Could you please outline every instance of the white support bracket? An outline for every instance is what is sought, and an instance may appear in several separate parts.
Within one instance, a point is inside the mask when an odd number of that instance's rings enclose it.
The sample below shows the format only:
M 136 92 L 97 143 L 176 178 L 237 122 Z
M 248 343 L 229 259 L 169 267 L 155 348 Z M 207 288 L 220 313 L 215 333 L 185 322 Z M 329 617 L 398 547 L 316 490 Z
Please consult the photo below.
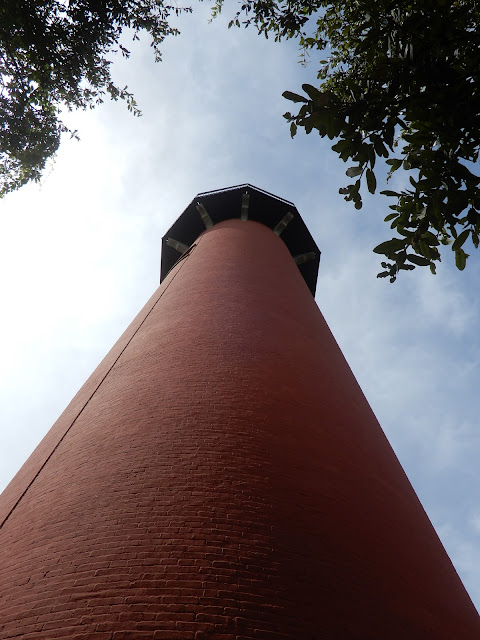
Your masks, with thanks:
M 294 256 L 294 260 L 297 265 L 299 265 L 304 264 L 304 263 L 315 259 L 316 255 L 315 252 L 309 252 L 301 254 Z
M 277 224 L 273 229 L 273 232 L 278 236 L 282 235 L 281 234 L 293 218 L 294 216 L 291 212 L 287 212 L 285 215 Z
M 248 213 L 250 194 L 245 192 L 242 196 L 241 215 L 241 220 L 245 221 L 248 220 Z
M 169 246 L 173 248 L 179 252 L 182 256 L 189 248 L 186 244 L 180 242 L 172 238 L 167 238 L 166 243 Z
M 207 230 L 213 228 L 214 224 L 210 216 L 205 208 L 201 202 L 197 203 L 196 208 L 201 217 L 204 224 Z

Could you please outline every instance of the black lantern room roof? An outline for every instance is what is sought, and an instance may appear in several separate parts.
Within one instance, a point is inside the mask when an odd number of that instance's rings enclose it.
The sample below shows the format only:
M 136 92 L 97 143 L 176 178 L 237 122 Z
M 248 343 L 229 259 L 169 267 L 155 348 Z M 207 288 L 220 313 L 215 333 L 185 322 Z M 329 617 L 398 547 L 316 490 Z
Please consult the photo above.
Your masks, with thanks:
M 294 204 L 248 184 L 244 184 L 227 188 L 198 194 L 167 232 L 162 240 L 161 282 L 177 261 L 194 242 L 203 231 L 222 221 L 234 218 L 259 222 L 269 227 L 283 240 L 290 252 L 311 292 L 315 295 L 319 263 L 321 253 Z

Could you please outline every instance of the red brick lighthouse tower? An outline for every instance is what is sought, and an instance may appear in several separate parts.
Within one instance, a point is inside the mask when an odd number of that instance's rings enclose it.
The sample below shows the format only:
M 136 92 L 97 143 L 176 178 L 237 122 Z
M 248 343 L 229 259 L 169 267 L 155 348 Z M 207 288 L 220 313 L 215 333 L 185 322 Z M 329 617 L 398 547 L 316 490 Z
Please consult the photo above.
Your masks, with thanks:
M 164 238 L 160 287 L 81 390 L 3 494 L 0 509 L 0 639 L 141 640 L 479 640 L 480 619 L 314 301 L 319 252 L 294 205 L 247 185 L 197 196 Z

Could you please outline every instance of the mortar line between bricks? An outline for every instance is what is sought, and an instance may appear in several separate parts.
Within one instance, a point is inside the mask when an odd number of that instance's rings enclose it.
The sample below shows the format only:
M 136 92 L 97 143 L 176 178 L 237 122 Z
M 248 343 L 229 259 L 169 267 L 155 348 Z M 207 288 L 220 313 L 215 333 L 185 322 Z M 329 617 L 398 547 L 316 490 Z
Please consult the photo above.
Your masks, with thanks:
M 170 281 L 161 293 L 133 334 L 93 391 L 84 404 L 60 439 L 42 464 L 37 472 L 9 511 L 0 525 L 0 531 L 13 512 L 26 494 L 50 459 L 61 444 L 82 413 L 105 380 L 138 332 L 181 270 L 185 263 L 185 259 L 191 255 L 192 251 L 200 242 L 203 238 L 203 236 L 194 242 L 194 243 L 177 261 L 172 269 L 180 262 L 183 261 L 183 263 L 175 273 Z

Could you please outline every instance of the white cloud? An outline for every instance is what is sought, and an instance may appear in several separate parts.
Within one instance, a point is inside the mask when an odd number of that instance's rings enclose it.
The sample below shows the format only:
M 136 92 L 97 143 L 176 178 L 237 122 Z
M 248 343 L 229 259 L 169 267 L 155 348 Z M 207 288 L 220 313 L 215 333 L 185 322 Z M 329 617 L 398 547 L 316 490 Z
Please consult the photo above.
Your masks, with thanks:
M 476 534 L 480 535 L 480 511 L 479 511 L 472 514 L 470 519 L 471 525 L 473 529 Z

